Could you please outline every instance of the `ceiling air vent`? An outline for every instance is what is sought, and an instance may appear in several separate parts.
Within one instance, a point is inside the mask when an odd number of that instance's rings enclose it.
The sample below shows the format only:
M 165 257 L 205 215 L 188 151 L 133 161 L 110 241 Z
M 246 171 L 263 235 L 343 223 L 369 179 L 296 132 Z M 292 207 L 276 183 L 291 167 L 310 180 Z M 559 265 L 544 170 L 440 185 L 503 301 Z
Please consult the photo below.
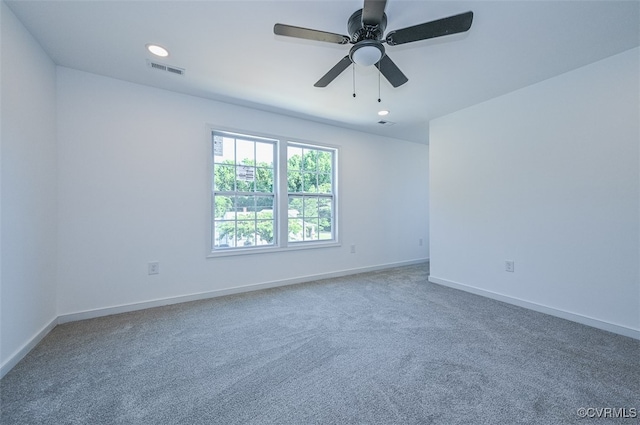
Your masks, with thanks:
M 378 121 L 378 124 L 385 126 L 391 126 L 395 124 L 394 122 L 387 121 L 383 120 L 379 120 L 381 121 Z
M 147 61 L 149 67 L 154 69 L 171 73 L 178 75 L 184 75 L 185 71 L 185 69 L 180 68 L 176 67 L 147 60 Z

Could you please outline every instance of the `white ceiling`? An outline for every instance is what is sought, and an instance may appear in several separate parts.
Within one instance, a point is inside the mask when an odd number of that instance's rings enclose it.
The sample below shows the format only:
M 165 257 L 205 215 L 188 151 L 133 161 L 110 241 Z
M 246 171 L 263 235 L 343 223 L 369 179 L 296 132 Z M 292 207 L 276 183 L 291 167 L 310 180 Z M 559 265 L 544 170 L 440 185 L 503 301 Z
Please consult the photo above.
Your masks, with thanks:
M 397 46 L 386 46 L 388 54 L 409 79 L 408 83 L 395 89 L 383 79 L 380 86 L 382 102 L 378 103 L 378 74 L 376 68 L 355 68 L 357 98 L 353 98 L 353 72 L 349 68 L 326 88 L 316 88 L 312 85 L 346 54 L 350 46 L 295 39 L 273 35 L 273 24 L 282 23 L 348 35 L 346 26 L 349 16 L 362 6 L 362 0 L 309 0 L 287 1 L 272 0 L 138 1 L 15 1 L 7 0 L 8 5 L 58 65 L 187 94 L 244 105 L 425 144 L 429 120 L 585 65 L 640 45 L 640 1 L 447 1 L 389 0 L 386 9 L 388 19 L 387 32 L 471 10 L 475 13 L 470 32 Z M 155 59 L 145 49 L 146 43 L 159 43 L 170 50 L 169 58 L 154 60 L 187 70 L 183 77 L 148 68 L 147 59 Z M 385 119 L 397 124 L 390 126 L 381 126 L 376 112 L 382 108 L 392 111 Z

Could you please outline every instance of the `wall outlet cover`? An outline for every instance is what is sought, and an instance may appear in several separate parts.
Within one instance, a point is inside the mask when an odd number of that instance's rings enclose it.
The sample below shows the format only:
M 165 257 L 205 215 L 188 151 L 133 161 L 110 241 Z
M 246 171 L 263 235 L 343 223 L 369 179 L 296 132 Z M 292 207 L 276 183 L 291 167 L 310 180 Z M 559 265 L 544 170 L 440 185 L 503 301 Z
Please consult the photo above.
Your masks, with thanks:
M 505 262 L 505 271 L 510 272 L 514 272 L 515 270 L 515 266 L 514 261 L 508 260 L 506 261 Z
M 148 274 L 150 275 L 159 274 L 159 262 L 155 261 L 153 262 L 149 262 L 148 265 Z

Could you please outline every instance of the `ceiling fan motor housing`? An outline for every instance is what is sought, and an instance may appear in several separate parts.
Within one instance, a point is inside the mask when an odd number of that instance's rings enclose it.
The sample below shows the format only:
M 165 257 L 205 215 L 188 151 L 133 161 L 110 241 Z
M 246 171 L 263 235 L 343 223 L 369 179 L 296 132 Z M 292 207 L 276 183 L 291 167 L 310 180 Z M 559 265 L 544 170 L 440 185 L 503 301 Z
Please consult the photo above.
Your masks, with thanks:
M 352 43 L 356 43 L 363 40 L 381 40 L 387 25 L 387 16 L 383 13 L 382 19 L 380 23 L 376 25 L 365 25 L 362 20 L 362 9 L 359 9 L 351 15 L 348 21 L 348 32 L 351 36 Z

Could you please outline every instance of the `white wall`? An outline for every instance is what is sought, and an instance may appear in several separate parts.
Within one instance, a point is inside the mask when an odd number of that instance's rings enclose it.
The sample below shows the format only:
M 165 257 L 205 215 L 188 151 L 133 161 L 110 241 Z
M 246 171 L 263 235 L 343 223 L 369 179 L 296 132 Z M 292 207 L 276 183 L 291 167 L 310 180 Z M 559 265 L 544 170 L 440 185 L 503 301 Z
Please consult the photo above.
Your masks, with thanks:
M 51 326 L 56 317 L 56 228 L 57 216 L 55 90 L 56 69 L 53 63 L 4 3 L 0 1 L 1 35 L 2 46 L 1 55 L 1 217 L 0 356 L 0 376 L 13 366 L 12 359 L 19 359 Z
M 629 51 L 512 93 L 432 121 L 430 127 L 430 249 L 432 280 L 513 302 L 635 337 L 640 337 L 639 217 L 640 170 L 639 165 L 639 49 Z M 515 273 L 504 272 L 504 260 L 515 260 Z
M 58 315 L 71 315 L 88 311 L 277 281 L 294 281 L 310 277 L 428 259 L 428 146 L 385 138 L 137 85 L 65 68 L 58 68 L 59 243 L 58 248 Z M 209 158 L 212 153 L 206 123 L 249 132 L 279 135 L 338 146 L 340 155 L 341 247 L 208 259 L 210 206 Z M 147 276 L 147 261 L 160 261 L 160 275 Z M 351 244 L 356 244 L 356 254 L 349 254 Z
M 1 113 L 1 169 L 0 378 L 12 367 L 58 322 L 165 303 L 167 299 L 186 299 L 241 290 L 244 285 L 268 286 L 421 261 L 428 259 L 428 147 L 145 87 L 55 66 L 5 4 L 0 1 L 2 25 Z M 250 132 L 266 133 L 337 146 L 340 150 L 341 247 L 223 258 L 206 259 L 209 243 L 210 180 L 209 175 L 210 144 L 207 123 Z M 147 261 L 160 261 L 160 275 L 147 276 Z M 356 245 L 356 254 L 348 253 L 351 244 Z

